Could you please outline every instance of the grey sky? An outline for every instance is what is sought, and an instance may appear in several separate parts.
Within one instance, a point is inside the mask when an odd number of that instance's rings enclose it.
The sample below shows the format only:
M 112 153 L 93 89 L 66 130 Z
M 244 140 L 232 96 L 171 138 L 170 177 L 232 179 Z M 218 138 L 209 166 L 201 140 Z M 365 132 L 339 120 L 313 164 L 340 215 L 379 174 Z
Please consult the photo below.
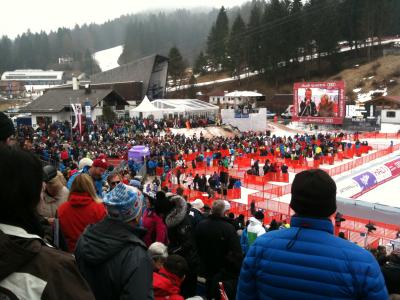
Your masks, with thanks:
M 76 24 L 80 25 L 84 23 L 101 23 L 124 14 L 139 12 L 144 10 L 166 8 L 187 8 L 203 6 L 211 6 L 218 7 L 223 6 L 230 7 L 244 3 L 247 0 L 175 0 L 171 1 L 161 0 L 114 0 L 110 1 L 94 0 L 70 0 L 66 1 L 54 0 L 12 0 L 3 5 L 0 15 L 0 36 L 7 35 L 12 38 L 24 32 L 29 28 L 33 33 L 42 30 L 48 31 L 60 27 L 72 27 Z

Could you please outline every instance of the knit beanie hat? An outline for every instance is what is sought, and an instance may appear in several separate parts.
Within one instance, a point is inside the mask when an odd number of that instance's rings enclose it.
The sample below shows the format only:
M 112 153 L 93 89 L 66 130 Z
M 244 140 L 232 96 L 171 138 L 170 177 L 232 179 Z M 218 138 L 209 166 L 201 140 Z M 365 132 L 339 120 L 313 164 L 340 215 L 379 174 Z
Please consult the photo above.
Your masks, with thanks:
M 166 214 L 172 209 L 173 205 L 169 200 L 166 195 L 163 191 L 158 191 L 154 200 L 153 207 L 154 205 L 154 210 L 159 214 Z
M 333 179 L 325 172 L 319 169 L 313 169 L 311 170 L 307 170 L 297 174 L 294 179 L 291 190 L 291 199 L 290 206 L 297 214 L 312 217 L 330 217 L 336 210 L 336 185 Z
M 258 211 L 254 214 L 254 217 L 258 220 L 262 220 L 264 219 L 264 215 L 263 211 L 260 210 Z
M 6 115 L 2 112 L 0 112 L 0 141 L 5 140 L 11 136 L 15 134 L 15 130 L 14 125 L 11 119 Z
M 91 167 L 93 163 L 93 162 L 90 158 L 84 157 L 86 158 L 82 158 L 79 162 L 78 167 L 79 169 L 83 169 L 86 165 L 87 166 Z
M 191 202 L 191 206 L 194 208 L 199 210 L 203 208 L 204 206 L 204 202 L 200 199 L 196 199 L 195 201 Z
M 230 211 L 229 210 L 231 209 L 231 205 L 230 204 L 227 200 L 223 200 L 224 202 L 224 207 L 225 205 L 224 212 Z
M 122 183 L 120 183 L 112 190 L 104 196 L 103 201 L 107 209 L 108 216 L 113 219 L 122 221 L 124 222 L 128 222 L 138 217 L 143 209 L 144 205 L 143 197 L 138 196 L 137 191 L 132 187 L 126 185 Z
M 94 160 L 92 164 L 93 167 L 99 167 L 105 169 L 109 168 L 108 167 L 108 164 L 105 158 L 98 158 Z

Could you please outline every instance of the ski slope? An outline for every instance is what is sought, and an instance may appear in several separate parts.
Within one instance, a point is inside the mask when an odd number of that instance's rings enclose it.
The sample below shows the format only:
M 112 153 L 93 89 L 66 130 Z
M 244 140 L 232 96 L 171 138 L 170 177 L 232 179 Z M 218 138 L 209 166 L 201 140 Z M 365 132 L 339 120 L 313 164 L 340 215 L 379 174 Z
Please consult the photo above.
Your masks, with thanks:
M 400 196 L 399 198 L 400 190 L 400 176 L 397 177 L 383 184 L 363 195 L 358 198 L 358 200 L 362 200 L 371 203 L 379 203 L 393 207 L 400 207 Z
M 123 45 L 119 45 L 119 46 L 96 52 L 93 54 L 93 58 L 98 64 L 102 72 L 109 70 L 119 67 L 118 60 L 123 51 Z

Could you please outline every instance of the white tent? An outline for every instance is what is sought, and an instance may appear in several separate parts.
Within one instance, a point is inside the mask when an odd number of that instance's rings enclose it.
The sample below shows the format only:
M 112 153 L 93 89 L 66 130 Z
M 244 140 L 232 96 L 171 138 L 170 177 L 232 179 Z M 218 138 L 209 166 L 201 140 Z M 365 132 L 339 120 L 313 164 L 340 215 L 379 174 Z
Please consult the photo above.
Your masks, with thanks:
M 259 93 L 251 91 L 235 91 L 225 94 L 225 97 L 261 97 L 264 95 Z
M 150 101 L 147 96 L 145 96 L 141 103 L 136 107 L 130 110 L 130 117 L 143 117 L 145 118 L 151 115 L 156 119 L 162 118 L 162 112 L 164 111 L 154 106 Z

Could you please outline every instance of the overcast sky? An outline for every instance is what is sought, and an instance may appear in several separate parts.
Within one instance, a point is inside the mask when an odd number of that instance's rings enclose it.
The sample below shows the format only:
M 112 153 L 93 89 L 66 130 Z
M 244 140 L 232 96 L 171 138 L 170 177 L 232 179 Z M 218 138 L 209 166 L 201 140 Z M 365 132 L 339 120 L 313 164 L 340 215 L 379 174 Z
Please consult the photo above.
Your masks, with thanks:
M 42 30 L 48 31 L 60 27 L 72 27 L 76 24 L 80 25 L 84 23 L 102 23 L 108 20 L 116 18 L 123 14 L 133 13 L 151 9 L 172 8 L 187 8 L 203 6 L 210 6 L 218 7 L 223 6 L 230 7 L 244 3 L 247 0 L 174 0 L 170 1 L 164 0 L 113 0 L 109 1 L 95 0 L 70 0 L 66 1 L 54 0 L 10 0 L 7 4 L 3 3 L 0 15 L 0 36 L 7 35 L 12 38 L 24 32 L 29 28 L 33 33 Z

